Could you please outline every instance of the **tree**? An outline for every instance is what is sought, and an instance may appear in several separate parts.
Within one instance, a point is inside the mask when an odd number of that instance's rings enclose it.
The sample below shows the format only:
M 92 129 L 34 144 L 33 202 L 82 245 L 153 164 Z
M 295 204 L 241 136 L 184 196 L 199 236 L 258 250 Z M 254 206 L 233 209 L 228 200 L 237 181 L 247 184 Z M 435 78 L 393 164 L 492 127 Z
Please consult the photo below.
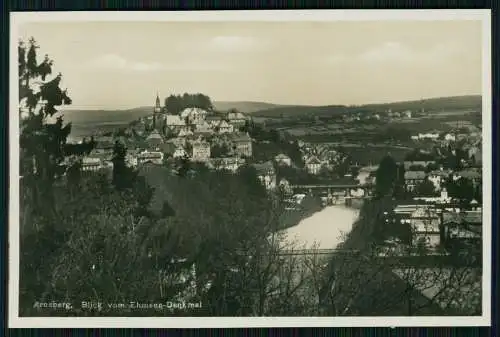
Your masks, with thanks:
M 62 116 L 58 115 L 57 106 L 71 104 L 71 100 L 66 91 L 59 88 L 62 78 L 61 74 L 49 79 L 52 72 L 53 61 L 46 55 L 40 63 L 37 59 L 37 51 L 39 47 L 32 37 L 27 44 L 20 40 L 18 47 L 20 126 L 20 167 L 23 178 L 30 182 L 31 196 L 31 205 L 48 211 L 53 210 L 55 201 L 53 199 L 52 188 L 54 181 L 63 175 L 67 168 L 64 161 L 68 156 L 79 155 L 76 145 L 67 146 L 67 138 L 71 130 L 71 124 L 64 124 Z M 84 152 L 89 153 L 92 148 L 86 148 Z M 79 148 L 87 146 L 87 144 L 82 144 Z
M 393 158 L 389 154 L 382 159 L 378 168 L 376 172 L 375 191 L 377 195 L 381 196 L 386 195 L 392 191 L 397 178 L 398 171 L 398 167 L 396 163 Z
M 216 144 L 212 147 L 211 152 L 211 157 L 214 158 L 220 158 L 227 157 L 229 153 L 229 149 L 227 145 L 225 144 Z
M 473 182 L 469 179 L 462 177 L 455 180 L 451 175 L 446 181 L 444 185 L 447 191 L 449 196 L 465 204 L 469 204 L 474 197 L 474 186 Z
M 57 106 L 72 104 L 66 90 L 61 89 L 62 75 L 51 76 L 53 61 L 46 55 L 40 63 L 37 54 L 38 45 L 33 37 L 27 43 L 20 41 L 18 47 L 20 138 L 20 174 L 22 178 L 20 182 L 20 230 L 21 234 L 20 243 L 21 254 L 20 259 L 20 275 L 21 303 L 31 305 L 42 294 L 52 262 L 63 245 L 67 229 L 62 223 L 57 210 L 64 199 L 58 198 L 56 182 L 65 183 L 63 177 L 67 177 L 68 182 L 79 184 L 80 179 L 79 168 L 81 156 L 90 153 L 95 143 L 86 141 L 82 144 L 67 144 L 67 138 L 71 131 L 71 124 L 65 124 L 62 115 L 58 114 Z M 76 190 L 77 184 L 72 190 Z
M 436 193 L 436 189 L 434 185 L 430 180 L 426 179 L 425 179 L 416 186 L 415 191 L 418 196 L 434 196 L 438 193 Z

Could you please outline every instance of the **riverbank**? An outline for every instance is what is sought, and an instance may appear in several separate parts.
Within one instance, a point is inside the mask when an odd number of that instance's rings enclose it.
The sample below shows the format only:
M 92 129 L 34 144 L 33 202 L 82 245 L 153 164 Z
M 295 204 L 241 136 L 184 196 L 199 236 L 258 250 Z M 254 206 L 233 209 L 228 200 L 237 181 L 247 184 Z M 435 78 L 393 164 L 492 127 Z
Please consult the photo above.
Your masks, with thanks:
M 305 196 L 300 205 L 297 205 L 296 209 L 291 209 L 285 210 L 281 217 L 280 222 L 281 223 L 280 230 L 287 229 L 296 226 L 303 220 L 307 218 L 324 209 L 320 198 L 312 196 Z
M 302 219 L 298 225 L 286 229 L 286 233 L 288 240 L 302 247 L 310 249 L 312 248 L 325 249 L 335 249 L 346 238 L 352 227 L 358 217 L 359 211 L 354 209 L 339 205 L 328 206 L 308 217 Z

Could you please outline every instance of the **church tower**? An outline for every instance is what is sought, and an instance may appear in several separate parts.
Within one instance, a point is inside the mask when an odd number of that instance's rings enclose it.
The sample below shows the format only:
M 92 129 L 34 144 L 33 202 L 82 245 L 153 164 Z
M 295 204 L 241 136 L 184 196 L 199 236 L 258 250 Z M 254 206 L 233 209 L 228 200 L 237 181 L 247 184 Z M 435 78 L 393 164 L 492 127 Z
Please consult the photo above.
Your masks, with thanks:
M 157 95 L 154 109 L 153 118 L 153 129 L 156 129 L 157 123 L 156 124 L 157 115 L 161 113 L 161 108 L 159 95 L 157 92 Z

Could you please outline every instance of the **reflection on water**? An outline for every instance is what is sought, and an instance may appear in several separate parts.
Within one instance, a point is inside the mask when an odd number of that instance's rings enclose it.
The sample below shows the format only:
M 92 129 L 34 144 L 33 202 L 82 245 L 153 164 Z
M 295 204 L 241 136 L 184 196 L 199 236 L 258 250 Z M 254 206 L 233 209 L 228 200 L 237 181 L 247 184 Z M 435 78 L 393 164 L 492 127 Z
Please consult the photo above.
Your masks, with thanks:
M 333 249 L 344 240 L 343 235 L 348 233 L 352 228 L 352 226 L 358 217 L 359 211 L 355 209 L 348 208 L 344 206 L 335 205 L 324 208 L 322 211 L 316 213 L 310 217 L 303 220 L 296 226 L 289 228 L 285 231 L 287 239 L 302 248 L 310 249 L 314 247 L 321 249 Z

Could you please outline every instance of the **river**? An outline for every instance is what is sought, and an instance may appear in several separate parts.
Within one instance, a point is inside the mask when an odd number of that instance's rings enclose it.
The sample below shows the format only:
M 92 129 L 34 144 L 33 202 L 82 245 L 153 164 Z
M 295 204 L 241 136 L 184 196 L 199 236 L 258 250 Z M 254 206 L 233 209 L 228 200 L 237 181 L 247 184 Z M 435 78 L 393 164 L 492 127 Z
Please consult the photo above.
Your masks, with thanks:
M 344 235 L 350 232 L 354 223 L 357 219 L 359 214 L 359 210 L 354 209 L 338 205 L 329 206 L 307 218 L 303 219 L 298 225 L 285 230 L 285 234 L 288 242 L 292 243 L 299 248 L 312 249 L 310 248 L 327 249 L 334 249 L 338 245 L 344 241 Z

